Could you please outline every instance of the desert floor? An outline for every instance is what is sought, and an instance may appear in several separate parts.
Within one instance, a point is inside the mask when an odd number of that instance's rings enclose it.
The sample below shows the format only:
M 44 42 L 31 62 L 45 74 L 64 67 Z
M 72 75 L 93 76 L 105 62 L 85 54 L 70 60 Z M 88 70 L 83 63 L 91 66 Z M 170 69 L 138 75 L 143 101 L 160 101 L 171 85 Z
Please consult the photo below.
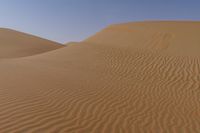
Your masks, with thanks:
M 93 36 L 81 42 L 64 46 L 53 42 L 15 31 L 4 29 L 0 29 L 0 132 L 3 133 L 196 133 L 200 132 L 200 36 L 200 22 L 172 22 L 141 22 L 112 25 L 104 29 Z

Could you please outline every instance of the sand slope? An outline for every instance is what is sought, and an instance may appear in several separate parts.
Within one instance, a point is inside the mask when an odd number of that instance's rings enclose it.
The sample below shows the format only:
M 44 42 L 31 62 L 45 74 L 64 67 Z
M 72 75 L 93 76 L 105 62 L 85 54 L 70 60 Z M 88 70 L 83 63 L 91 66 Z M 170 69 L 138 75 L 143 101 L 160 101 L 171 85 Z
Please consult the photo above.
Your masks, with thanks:
M 53 50 L 58 48 L 63 47 L 61 44 L 44 39 L 31 35 L 24 33 L 16 31 L 10 29 L 0 28 L 0 58 L 13 58 L 20 57 L 29 56 L 45 52 Z
M 112 25 L 103 30 L 95 35 L 84 41 L 86 42 L 95 43 L 115 46 L 120 47 L 139 49 L 162 50 L 171 54 L 186 55 L 200 55 L 199 51 L 200 47 L 199 42 L 200 44 L 200 37 L 199 39 L 200 29 L 200 22 L 187 22 L 163 21 L 157 22 L 141 22 L 122 24 Z
M 199 94 L 200 79 L 199 75 L 200 69 L 200 58 L 197 53 L 192 55 L 192 49 L 196 50 L 196 45 L 192 44 L 198 41 L 196 33 L 198 32 L 199 23 L 178 22 L 169 22 L 165 23 L 161 22 L 146 22 L 144 23 L 133 23 L 122 25 L 132 28 L 132 26 L 144 33 L 147 32 L 150 34 L 149 28 L 155 30 L 170 29 L 170 34 L 177 34 L 173 38 L 173 42 L 167 41 L 169 37 L 148 37 L 144 34 L 137 33 L 132 30 L 125 35 L 116 29 L 108 33 L 106 28 L 106 30 L 83 42 L 34 56 L 4 60 L 0 61 L 0 131 L 7 133 L 14 132 L 27 133 L 185 133 L 198 133 L 200 128 L 200 92 Z M 183 50 L 179 53 L 181 46 L 177 43 L 188 39 L 176 37 L 181 29 L 173 29 L 181 25 L 184 27 L 195 27 L 193 32 L 191 31 L 189 37 L 193 43 L 187 44 L 183 43 L 184 46 L 190 48 L 188 51 Z M 112 37 L 116 30 L 122 38 Z M 159 43 L 153 44 L 156 42 L 167 42 L 167 47 L 162 47 L 163 43 Z M 152 46 L 147 48 L 144 46 L 148 44 Z M 142 47 L 145 39 L 147 43 Z M 110 35 L 110 39 L 106 36 Z M 144 27 L 139 25 L 145 25 Z

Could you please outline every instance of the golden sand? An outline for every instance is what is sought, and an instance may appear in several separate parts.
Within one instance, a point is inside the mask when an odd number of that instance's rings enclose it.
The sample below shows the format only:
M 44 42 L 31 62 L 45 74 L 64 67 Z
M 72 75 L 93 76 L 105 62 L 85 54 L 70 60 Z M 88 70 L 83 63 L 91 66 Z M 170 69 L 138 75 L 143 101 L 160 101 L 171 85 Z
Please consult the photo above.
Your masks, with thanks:
M 138 22 L 133 23 L 114 25 L 110 26 L 82 42 L 57 49 L 58 45 L 45 42 L 43 43 L 47 45 L 39 44 L 36 38 L 28 39 L 24 39 L 30 43 L 18 44 L 13 43 L 12 52 L 19 48 L 25 49 L 20 55 L 11 53 L 1 54 L 2 57 L 14 57 L 0 60 L 0 132 L 3 133 L 102 133 L 196 133 L 200 132 L 200 54 L 200 22 Z M 0 50 L 4 49 L 4 45 L 1 42 L 1 33 L 0 35 Z M 33 48 L 32 43 L 37 46 Z M 14 36 L 19 33 L 15 33 L 11 36 Z

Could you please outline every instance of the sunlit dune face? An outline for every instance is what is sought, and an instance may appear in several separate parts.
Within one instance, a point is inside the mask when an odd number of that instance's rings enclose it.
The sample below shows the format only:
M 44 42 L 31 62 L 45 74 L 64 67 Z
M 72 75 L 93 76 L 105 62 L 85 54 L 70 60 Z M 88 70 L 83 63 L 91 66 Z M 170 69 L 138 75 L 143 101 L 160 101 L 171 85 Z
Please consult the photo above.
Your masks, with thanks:
M 57 48 L 64 47 L 61 44 L 44 39 L 31 35 L 16 31 L 8 29 L 2 29 L 1 27 L 0 32 L 0 58 L 14 58 L 21 57 L 30 56 L 57 49 Z

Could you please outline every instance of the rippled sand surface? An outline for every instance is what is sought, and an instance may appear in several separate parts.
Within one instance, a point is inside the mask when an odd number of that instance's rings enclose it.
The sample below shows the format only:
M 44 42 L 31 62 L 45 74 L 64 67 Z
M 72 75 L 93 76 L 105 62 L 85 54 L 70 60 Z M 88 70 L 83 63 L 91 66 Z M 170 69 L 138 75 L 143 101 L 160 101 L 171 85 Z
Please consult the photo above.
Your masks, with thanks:
M 38 54 L 12 58 L 1 58 L 0 63 L 0 132 L 5 133 L 196 133 L 200 132 L 200 37 L 200 22 L 138 22 L 115 25 L 110 26 L 82 42 L 74 44 Z

